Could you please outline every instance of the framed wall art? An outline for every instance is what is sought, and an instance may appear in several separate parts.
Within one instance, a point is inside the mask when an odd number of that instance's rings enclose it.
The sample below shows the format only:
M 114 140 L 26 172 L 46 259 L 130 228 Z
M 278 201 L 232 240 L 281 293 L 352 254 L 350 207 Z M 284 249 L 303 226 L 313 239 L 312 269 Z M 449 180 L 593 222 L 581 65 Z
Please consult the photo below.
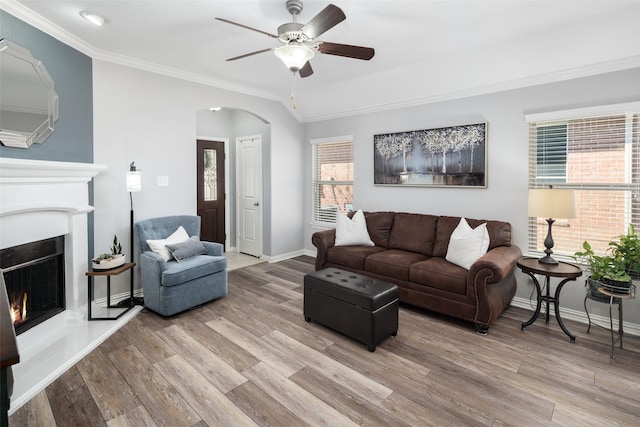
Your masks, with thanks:
M 374 185 L 384 185 L 487 188 L 486 170 L 487 166 L 486 148 L 487 122 L 456 126 L 374 135 Z

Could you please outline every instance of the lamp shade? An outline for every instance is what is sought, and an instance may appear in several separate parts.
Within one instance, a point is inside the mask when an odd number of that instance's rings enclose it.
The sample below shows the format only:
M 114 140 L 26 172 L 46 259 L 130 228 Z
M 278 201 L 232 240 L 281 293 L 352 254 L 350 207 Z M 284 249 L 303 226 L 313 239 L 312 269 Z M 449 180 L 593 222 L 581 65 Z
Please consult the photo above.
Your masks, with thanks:
M 576 217 L 575 210 L 575 199 L 574 190 L 568 189 L 530 189 L 528 197 L 528 214 L 530 217 L 563 219 L 572 219 Z
M 294 43 L 290 43 L 275 49 L 275 55 L 282 60 L 287 67 L 292 71 L 295 72 L 302 68 L 315 54 L 314 50 L 302 44 Z

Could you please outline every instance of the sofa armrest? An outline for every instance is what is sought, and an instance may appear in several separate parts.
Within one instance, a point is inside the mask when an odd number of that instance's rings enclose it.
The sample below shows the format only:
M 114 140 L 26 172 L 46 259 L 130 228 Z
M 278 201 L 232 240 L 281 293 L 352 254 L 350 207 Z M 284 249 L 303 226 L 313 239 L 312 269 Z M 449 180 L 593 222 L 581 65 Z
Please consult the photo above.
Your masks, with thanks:
M 331 247 L 333 247 L 335 243 L 335 229 L 329 229 L 327 230 L 320 231 L 313 233 L 312 238 L 312 244 L 317 248 L 317 252 L 315 266 L 316 270 L 321 270 L 326 262 L 327 250 Z
M 483 270 L 488 270 L 492 272 L 487 279 L 487 283 L 497 283 L 504 279 L 515 267 L 517 262 L 522 256 L 522 252 L 518 246 L 512 245 L 510 246 L 499 246 L 489 251 L 472 265 L 470 271 L 470 277 L 474 277 Z
M 517 286 L 514 273 L 517 261 L 521 258 L 522 254 L 519 247 L 513 245 L 509 246 L 499 246 L 489 251 L 472 265 L 468 277 L 468 289 L 473 292 L 476 303 L 476 311 L 474 321 L 478 330 L 486 330 L 496 319 L 504 309 L 508 307 L 515 293 Z
M 215 242 L 201 241 L 201 242 L 207 251 L 207 255 L 216 256 L 222 256 L 223 254 L 223 245 L 219 243 Z

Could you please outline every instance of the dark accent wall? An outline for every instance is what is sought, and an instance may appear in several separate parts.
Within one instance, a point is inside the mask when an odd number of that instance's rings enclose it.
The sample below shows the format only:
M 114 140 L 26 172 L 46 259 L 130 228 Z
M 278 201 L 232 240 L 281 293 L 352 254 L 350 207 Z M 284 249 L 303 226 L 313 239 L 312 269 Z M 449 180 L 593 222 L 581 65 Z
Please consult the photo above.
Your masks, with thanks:
M 59 119 L 55 122 L 53 133 L 41 144 L 34 144 L 28 149 L 0 146 L 0 157 L 37 160 L 93 163 L 93 99 L 92 58 L 76 50 L 0 9 L 0 37 L 30 50 L 32 56 L 43 63 L 54 82 L 54 88 L 59 98 Z M 93 257 L 94 237 L 94 219 L 91 212 L 88 216 L 88 246 L 89 256 Z M 93 206 L 93 183 L 89 182 L 89 203 Z
M 28 149 L 0 146 L 0 157 L 40 160 L 93 163 L 93 107 L 92 84 L 92 59 L 87 56 L 26 23 L 5 12 L 0 9 L 0 37 L 30 50 L 33 57 L 41 60 L 54 81 L 54 87 L 59 97 L 59 117 L 54 126 L 54 132 L 41 144 L 34 144 Z

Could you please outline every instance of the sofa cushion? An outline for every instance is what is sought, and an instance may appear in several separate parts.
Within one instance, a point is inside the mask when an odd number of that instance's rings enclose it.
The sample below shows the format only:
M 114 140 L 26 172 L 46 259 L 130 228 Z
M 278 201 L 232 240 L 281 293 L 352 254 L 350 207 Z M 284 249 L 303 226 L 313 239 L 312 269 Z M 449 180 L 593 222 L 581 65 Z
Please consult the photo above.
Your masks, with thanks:
M 511 246 L 511 227 L 510 223 L 501 221 L 491 221 L 472 219 L 466 218 L 470 227 L 476 229 L 481 223 L 486 223 L 490 241 L 488 250 L 501 246 Z M 437 222 L 435 240 L 433 248 L 433 256 L 445 258 L 449 244 L 450 236 L 459 223 L 461 217 L 440 216 Z
M 375 245 L 385 248 L 389 248 L 390 233 L 394 220 L 395 212 L 374 212 L 370 213 L 364 212 L 368 231 L 370 236 Z
M 469 270 L 475 261 L 486 253 L 489 245 L 489 237 L 485 222 L 473 229 L 469 226 L 465 218 L 461 218 L 459 224 L 451 235 L 445 260 Z
M 365 261 L 364 271 L 404 281 L 409 281 L 409 267 L 415 263 L 427 259 L 425 255 L 394 249 L 390 249 L 368 256 Z
M 167 262 L 167 269 L 163 271 L 161 282 L 162 286 L 173 286 L 205 276 L 226 270 L 227 264 L 227 259 L 222 256 L 199 255 L 184 260 L 179 263 L 175 261 L 171 261 Z
M 385 251 L 385 249 L 377 246 L 344 246 L 336 247 L 334 246 L 327 249 L 326 257 L 326 261 L 331 264 L 344 266 L 359 270 L 364 270 L 365 260 L 370 255 L 380 252 Z
M 410 270 L 409 281 L 433 288 L 435 288 L 458 294 L 465 295 L 467 286 L 467 277 L 468 271 L 439 257 L 435 257 L 427 260 L 415 263 L 410 266 Z
M 335 246 L 342 246 L 357 245 L 374 246 L 374 243 L 371 239 L 367 230 L 367 226 L 364 214 L 362 210 L 359 210 L 350 218 L 339 212 L 336 219 Z
M 396 213 L 394 219 L 390 235 L 389 248 L 418 253 L 427 256 L 432 256 L 438 217 L 433 215 L 422 214 Z

